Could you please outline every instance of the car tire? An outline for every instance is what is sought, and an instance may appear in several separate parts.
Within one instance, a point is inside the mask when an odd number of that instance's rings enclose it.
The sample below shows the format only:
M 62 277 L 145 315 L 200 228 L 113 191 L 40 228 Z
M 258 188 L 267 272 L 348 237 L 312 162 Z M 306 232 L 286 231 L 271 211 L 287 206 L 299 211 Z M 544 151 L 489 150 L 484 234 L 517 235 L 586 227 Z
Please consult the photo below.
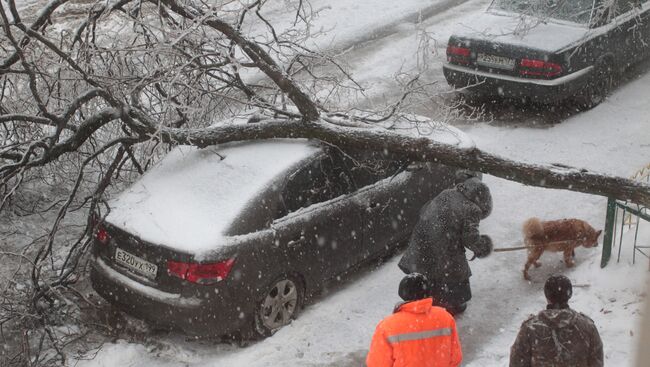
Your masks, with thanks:
M 297 316 L 303 305 L 304 297 L 304 287 L 302 282 L 296 277 L 288 275 L 282 275 L 270 283 L 259 299 L 255 312 L 254 323 L 254 330 L 259 337 L 267 337 L 272 335 L 281 328 L 289 324 Z
M 595 67 L 595 71 L 591 80 L 586 87 L 585 90 L 579 98 L 579 107 L 583 110 L 588 110 L 598 105 L 604 101 L 612 89 L 613 88 L 615 71 L 611 63 L 606 61 L 602 61 Z

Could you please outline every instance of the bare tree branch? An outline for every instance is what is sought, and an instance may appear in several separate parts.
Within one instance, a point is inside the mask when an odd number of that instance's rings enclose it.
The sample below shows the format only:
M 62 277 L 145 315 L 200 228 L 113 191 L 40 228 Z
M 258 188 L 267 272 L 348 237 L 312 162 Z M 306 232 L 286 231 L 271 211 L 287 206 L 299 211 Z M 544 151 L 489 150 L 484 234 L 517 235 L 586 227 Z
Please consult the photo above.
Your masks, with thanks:
M 306 120 L 313 121 L 319 117 L 319 113 L 316 107 L 312 101 L 292 80 L 288 78 L 282 73 L 281 68 L 260 46 L 253 42 L 248 40 L 227 23 L 213 17 L 209 17 L 203 12 L 195 8 L 191 8 L 184 6 L 173 0 L 161 0 L 161 2 L 167 5 L 171 10 L 187 19 L 194 20 L 202 19 L 205 24 L 222 33 L 231 40 L 236 43 L 249 58 L 290 98 Z

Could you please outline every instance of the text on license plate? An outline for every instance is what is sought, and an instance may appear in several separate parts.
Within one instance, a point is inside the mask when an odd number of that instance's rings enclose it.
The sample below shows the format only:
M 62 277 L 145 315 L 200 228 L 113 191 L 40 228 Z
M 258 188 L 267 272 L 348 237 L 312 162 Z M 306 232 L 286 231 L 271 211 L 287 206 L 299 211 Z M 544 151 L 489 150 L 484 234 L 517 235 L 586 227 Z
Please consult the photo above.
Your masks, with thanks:
M 115 261 L 119 264 L 124 266 L 131 270 L 148 278 L 155 279 L 157 272 L 157 266 L 145 260 L 118 248 L 117 247 L 115 255 Z
M 515 64 L 515 60 L 510 58 L 499 56 L 486 54 L 482 53 L 478 53 L 477 58 L 477 63 L 480 65 L 497 68 L 505 69 L 510 70 L 514 69 Z

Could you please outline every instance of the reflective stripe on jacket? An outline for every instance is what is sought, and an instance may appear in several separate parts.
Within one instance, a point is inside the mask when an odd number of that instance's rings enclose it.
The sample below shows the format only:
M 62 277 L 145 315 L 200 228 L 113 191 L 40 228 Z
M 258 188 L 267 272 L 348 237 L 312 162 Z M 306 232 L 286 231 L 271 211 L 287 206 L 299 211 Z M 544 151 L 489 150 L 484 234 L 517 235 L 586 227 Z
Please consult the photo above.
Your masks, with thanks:
M 378 324 L 374 334 L 366 361 L 368 367 L 455 367 L 460 365 L 462 358 L 461 348 L 457 333 L 454 319 L 445 309 L 433 306 L 431 298 L 406 303 L 397 308 L 394 314 L 387 317 Z

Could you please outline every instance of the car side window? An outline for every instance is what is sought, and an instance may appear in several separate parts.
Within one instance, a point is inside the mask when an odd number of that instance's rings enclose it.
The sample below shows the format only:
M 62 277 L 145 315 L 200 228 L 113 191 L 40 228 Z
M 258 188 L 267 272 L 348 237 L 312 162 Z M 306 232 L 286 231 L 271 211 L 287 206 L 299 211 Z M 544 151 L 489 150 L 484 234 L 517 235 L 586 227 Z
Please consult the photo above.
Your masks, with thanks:
M 338 159 L 330 154 L 323 154 L 307 165 L 290 176 L 282 193 L 279 207 L 276 219 L 284 216 L 290 213 L 317 203 L 324 202 L 349 193 L 353 190 L 353 185 L 347 173 L 342 161 Z
M 404 162 L 393 157 L 389 154 L 384 152 L 364 151 L 350 152 L 351 159 L 350 168 L 351 173 L 355 182 L 359 188 L 373 184 L 380 180 L 394 175 L 403 169 Z

